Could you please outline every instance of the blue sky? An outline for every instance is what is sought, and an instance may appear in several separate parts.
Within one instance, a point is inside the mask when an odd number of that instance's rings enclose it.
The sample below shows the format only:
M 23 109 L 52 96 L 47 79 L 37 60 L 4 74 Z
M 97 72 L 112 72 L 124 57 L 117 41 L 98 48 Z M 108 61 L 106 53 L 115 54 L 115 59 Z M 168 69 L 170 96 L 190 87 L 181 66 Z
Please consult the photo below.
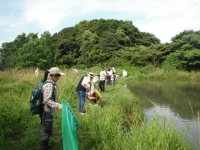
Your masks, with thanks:
M 161 43 L 170 42 L 171 38 L 185 30 L 192 30 L 196 31 L 200 30 L 200 0 L 0 0 L 0 47 L 5 42 L 12 42 L 19 34 L 26 33 L 26 34 L 33 33 L 38 33 L 39 36 L 46 31 L 48 31 L 52 34 L 58 32 L 64 28 L 74 26 L 82 20 L 102 19 L 112 19 L 132 21 L 134 26 L 136 26 L 141 32 L 148 32 L 153 34 L 163 42 Z

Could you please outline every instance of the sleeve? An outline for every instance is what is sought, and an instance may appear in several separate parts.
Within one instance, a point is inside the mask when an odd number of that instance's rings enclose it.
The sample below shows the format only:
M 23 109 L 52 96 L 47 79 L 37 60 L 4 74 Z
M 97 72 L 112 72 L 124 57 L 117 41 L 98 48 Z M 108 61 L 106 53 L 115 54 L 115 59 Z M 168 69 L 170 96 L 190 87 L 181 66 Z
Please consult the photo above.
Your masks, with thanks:
M 95 95 L 97 95 L 101 100 L 102 98 L 102 96 L 99 92 L 99 91 L 95 89 Z

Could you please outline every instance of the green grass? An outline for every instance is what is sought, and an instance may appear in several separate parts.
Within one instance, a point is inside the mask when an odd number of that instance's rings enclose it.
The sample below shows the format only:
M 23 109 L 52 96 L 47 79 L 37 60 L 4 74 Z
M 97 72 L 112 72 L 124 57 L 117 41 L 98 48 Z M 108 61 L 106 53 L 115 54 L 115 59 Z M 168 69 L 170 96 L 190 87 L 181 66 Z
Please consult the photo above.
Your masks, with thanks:
M 106 86 L 106 91 L 102 94 L 103 98 L 101 107 L 89 107 L 87 100 L 86 105 L 87 112 L 85 115 L 81 115 L 77 110 L 77 104 L 78 98 L 75 89 L 79 79 L 72 70 L 64 69 L 66 75 L 61 77 L 58 82 L 59 92 L 59 103 L 63 98 L 68 102 L 76 115 L 79 124 L 79 128 L 77 133 L 77 137 L 79 145 L 79 150 L 112 150 L 110 149 L 119 150 L 168 150 L 187 150 L 191 149 L 191 145 L 187 143 L 184 137 L 184 133 L 180 133 L 173 124 L 167 125 L 158 117 L 151 122 L 147 122 L 142 112 L 142 107 L 139 100 L 130 92 L 128 88 L 124 86 L 126 81 L 125 79 L 117 80 L 115 86 Z M 29 109 L 29 100 L 30 94 L 34 87 L 39 84 L 43 76 L 43 72 L 40 72 L 39 77 L 35 77 L 34 70 L 11 70 L 0 72 L 0 91 L 1 95 L 0 100 L 0 119 L 1 117 L 0 125 L 1 129 L 0 140 L 0 149 L 5 150 L 13 149 L 18 150 L 31 150 L 40 148 L 40 130 L 41 132 L 40 120 L 38 116 L 32 116 Z M 53 150 L 61 150 L 62 148 L 61 112 L 57 111 L 54 122 L 53 130 L 53 134 L 50 140 L 50 145 Z M 96 68 L 88 70 L 97 73 Z M 81 75 L 86 74 L 82 70 Z M 94 86 L 98 89 L 97 85 Z

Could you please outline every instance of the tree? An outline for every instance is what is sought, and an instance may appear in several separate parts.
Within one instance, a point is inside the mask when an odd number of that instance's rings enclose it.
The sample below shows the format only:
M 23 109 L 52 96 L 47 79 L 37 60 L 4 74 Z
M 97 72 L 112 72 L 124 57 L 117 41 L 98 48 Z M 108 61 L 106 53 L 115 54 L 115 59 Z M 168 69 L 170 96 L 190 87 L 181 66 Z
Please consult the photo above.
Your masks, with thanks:
M 120 38 L 119 43 L 122 45 L 126 46 L 130 46 L 132 44 L 130 38 L 127 36 L 126 35 L 124 31 L 121 27 L 119 27 L 116 32 L 116 36 L 117 34 Z

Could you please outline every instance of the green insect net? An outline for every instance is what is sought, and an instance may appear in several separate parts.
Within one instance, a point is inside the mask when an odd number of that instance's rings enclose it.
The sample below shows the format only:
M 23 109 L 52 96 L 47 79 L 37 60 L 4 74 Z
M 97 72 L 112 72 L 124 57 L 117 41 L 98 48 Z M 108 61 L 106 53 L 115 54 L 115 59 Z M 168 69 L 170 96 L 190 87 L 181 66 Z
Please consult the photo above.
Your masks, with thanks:
M 78 150 L 78 142 L 76 136 L 77 130 L 78 132 L 78 122 L 74 113 L 69 104 L 64 100 L 62 100 L 62 134 L 63 146 L 63 150 Z

